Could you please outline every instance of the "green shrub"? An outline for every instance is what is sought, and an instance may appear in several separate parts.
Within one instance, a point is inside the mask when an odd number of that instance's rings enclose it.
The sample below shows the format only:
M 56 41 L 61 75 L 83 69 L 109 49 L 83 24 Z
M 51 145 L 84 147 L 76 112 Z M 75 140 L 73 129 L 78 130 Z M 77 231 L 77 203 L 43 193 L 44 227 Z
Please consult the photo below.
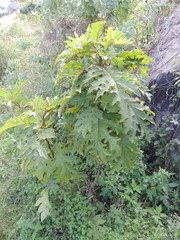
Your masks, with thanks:
M 98 190 L 101 197 L 100 200 L 109 205 L 114 204 L 121 204 L 125 206 L 138 212 L 138 208 L 144 206 L 148 207 L 152 207 L 161 206 L 163 212 L 167 213 L 173 211 L 178 211 L 179 197 L 179 193 L 178 189 L 179 185 L 178 181 L 174 178 L 172 174 L 168 172 L 163 169 L 159 169 L 159 171 L 155 172 L 149 176 L 146 174 L 147 168 L 142 164 L 138 163 L 136 167 L 131 171 L 123 169 L 117 174 L 113 175 L 109 175 L 104 172 L 99 179 L 98 186 L 101 188 Z
M 40 12 L 41 6 L 40 4 L 35 3 L 35 1 L 27 1 L 20 10 L 20 13 L 23 14 L 31 14 L 33 12 Z
M 3 89 L 0 94 L 6 105 L 13 98 L 12 103 L 19 107 L 20 115 L 5 122 L 0 131 L 2 133 L 8 129 L 15 127 L 24 126 L 25 135 L 28 136 L 23 144 L 24 146 L 22 150 L 24 156 L 29 156 L 29 150 L 32 155 L 33 162 L 25 159 L 24 164 L 27 168 L 31 168 L 33 174 L 41 181 L 48 181 L 52 176 L 60 183 L 68 182 L 70 180 L 76 179 L 82 175 L 88 178 L 89 182 L 87 195 L 93 194 L 94 189 L 100 170 L 103 165 L 109 165 L 112 171 L 117 171 L 121 165 L 130 166 L 136 161 L 140 151 L 135 140 L 137 131 L 142 135 L 146 134 L 148 137 L 148 123 L 152 120 L 151 116 L 152 112 L 139 100 L 142 92 L 145 94 L 145 90 L 140 81 L 142 77 L 146 75 L 147 68 L 145 64 L 149 63 L 150 59 L 139 50 L 129 51 L 125 51 L 131 43 L 130 41 L 123 36 L 124 34 L 109 27 L 105 34 L 103 28 L 106 22 L 98 22 L 90 25 L 85 34 L 80 37 L 71 38 L 67 43 L 67 50 L 61 53 L 58 57 L 57 62 L 60 66 L 59 77 L 58 75 L 57 83 L 61 82 L 62 93 L 65 87 L 66 89 L 62 97 L 60 96 L 44 99 L 40 96 L 35 97 L 30 103 L 28 99 L 21 98 L 21 90 L 23 86 L 17 87 L 17 93 Z M 132 72 L 138 69 L 140 73 L 135 75 Z M 88 174 L 86 168 L 90 169 Z M 33 129 L 37 129 L 35 134 Z M 58 159 L 62 159 L 61 163 Z
M 170 172 L 176 173 L 176 177 L 180 179 L 180 166 L 179 145 L 180 143 L 178 138 L 176 136 L 175 138 L 176 128 L 178 131 L 178 114 L 174 114 L 170 116 L 164 116 L 162 120 L 162 124 L 156 129 L 151 133 L 151 140 L 152 141 L 148 142 L 145 140 L 141 141 L 140 146 L 141 144 L 141 148 L 144 152 L 144 160 L 148 167 L 148 170 L 150 174 L 155 171 L 157 171 L 160 167 L 169 171 Z

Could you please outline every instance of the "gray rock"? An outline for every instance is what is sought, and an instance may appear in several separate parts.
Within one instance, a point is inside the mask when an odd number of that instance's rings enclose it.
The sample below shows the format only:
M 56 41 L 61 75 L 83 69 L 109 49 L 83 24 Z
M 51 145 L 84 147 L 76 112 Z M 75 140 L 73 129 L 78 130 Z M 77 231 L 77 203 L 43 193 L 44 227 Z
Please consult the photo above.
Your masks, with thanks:
M 19 3 L 17 1 L 13 1 L 13 0 L 12 1 L 8 0 L 4 1 L 6 0 L 0 0 L 0 17 L 4 16 L 2 15 L 11 14 L 13 11 L 17 11 L 19 8 Z
M 152 47 L 149 51 L 149 54 L 154 60 L 151 66 L 150 67 L 150 77 L 151 79 L 155 79 L 161 74 L 162 74 L 174 71 L 175 72 L 180 72 L 180 3 L 177 8 L 175 10 L 170 17 L 168 17 L 159 29 L 159 38 Z
M 174 114 L 179 114 L 179 121 L 180 119 L 180 111 L 179 113 L 180 107 L 180 99 L 177 97 L 180 90 L 180 86 L 179 88 L 178 83 L 180 80 L 180 74 L 176 73 L 175 74 L 171 73 L 165 73 L 161 74 L 155 79 L 150 82 L 149 86 L 150 90 L 152 86 L 156 86 L 152 92 L 151 108 L 155 113 L 156 114 L 154 119 L 156 124 L 156 127 L 159 127 L 162 123 L 162 118 L 166 116 L 170 116 Z M 175 137 L 180 139 L 180 135 L 178 135 L 176 131 L 175 133 Z M 177 128 L 180 129 L 180 123 Z M 176 102 L 175 104 L 175 100 L 176 98 Z M 179 129 L 178 132 L 179 134 Z

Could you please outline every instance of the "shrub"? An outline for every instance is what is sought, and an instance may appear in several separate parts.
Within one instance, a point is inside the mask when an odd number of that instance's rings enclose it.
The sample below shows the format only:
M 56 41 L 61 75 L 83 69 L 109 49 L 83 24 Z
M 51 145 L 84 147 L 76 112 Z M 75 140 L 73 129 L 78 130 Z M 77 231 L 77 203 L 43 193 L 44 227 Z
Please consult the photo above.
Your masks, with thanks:
M 178 153 L 179 147 L 179 140 L 175 135 L 177 129 L 177 132 L 179 127 L 178 124 L 178 114 L 174 114 L 171 116 L 165 116 L 163 117 L 161 125 L 151 133 L 151 140 L 149 143 L 146 141 L 141 141 L 141 147 L 144 152 L 144 160 L 147 164 L 149 173 L 151 174 L 152 172 L 157 171 L 160 167 L 169 171 L 172 172 L 176 173 L 177 178 L 179 178 L 180 170 L 180 164 L 179 151 Z

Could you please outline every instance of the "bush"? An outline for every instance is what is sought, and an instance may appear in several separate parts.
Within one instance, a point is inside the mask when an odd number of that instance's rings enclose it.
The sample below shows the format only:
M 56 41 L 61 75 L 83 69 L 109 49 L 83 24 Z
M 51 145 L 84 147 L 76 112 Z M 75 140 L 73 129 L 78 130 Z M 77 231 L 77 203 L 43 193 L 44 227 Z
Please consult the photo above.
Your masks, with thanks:
M 163 117 L 161 125 L 151 133 L 151 140 L 152 141 L 148 142 L 145 140 L 141 141 L 140 146 L 141 144 L 141 148 L 144 152 L 144 160 L 148 167 L 148 171 L 150 175 L 153 172 L 158 170 L 159 168 L 160 167 L 170 172 L 176 173 L 176 177 L 180 179 L 180 168 L 179 145 L 179 140 L 176 135 L 175 137 L 176 130 L 178 131 L 179 126 L 177 125 L 179 124 L 178 119 L 179 118 L 178 114 L 174 114 L 170 116 L 165 116 Z
M 41 8 L 41 5 L 36 3 L 34 2 L 36 1 L 29 1 L 27 2 L 26 2 L 20 10 L 20 13 L 23 14 L 31 14 L 33 12 L 40 12 Z

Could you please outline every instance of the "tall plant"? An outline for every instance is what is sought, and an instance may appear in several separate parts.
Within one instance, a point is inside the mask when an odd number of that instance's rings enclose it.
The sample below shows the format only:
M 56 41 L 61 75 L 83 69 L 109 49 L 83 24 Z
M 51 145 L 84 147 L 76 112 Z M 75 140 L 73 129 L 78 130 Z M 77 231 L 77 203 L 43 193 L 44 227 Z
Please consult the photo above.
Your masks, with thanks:
M 127 167 L 131 167 L 138 157 L 140 150 L 137 144 L 136 135 L 139 134 L 148 136 L 148 124 L 152 121 L 151 117 L 152 113 L 141 99 L 141 95 L 146 95 L 146 89 L 141 85 L 141 80 L 146 74 L 147 69 L 146 65 L 151 60 L 139 50 L 127 50 L 132 48 L 132 43 L 126 38 L 122 32 L 119 32 L 110 27 L 105 29 L 105 22 L 101 21 L 90 25 L 85 34 L 80 36 L 70 37 L 67 42 L 66 49 L 57 57 L 57 64 L 59 67 L 59 73 L 55 84 L 61 84 L 62 88 L 64 92 L 63 96 L 57 96 L 52 99 L 44 99 L 40 96 L 36 97 L 30 102 L 20 96 L 19 88 L 14 88 L 18 90 L 18 96 L 13 103 L 20 107 L 21 114 L 6 121 L 0 129 L 0 134 L 14 127 L 20 127 L 24 134 L 20 139 L 18 146 L 22 155 L 24 169 L 31 169 L 32 174 L 36 176 L 41 182 L 46 183 L 48 189 L 52 192 L 57 184 L 65 183 L 70 181 L 76 184 L 77 179 L 81 177 L 83 188 L 87 196 L 92 196 L 103 166 L 107 165 L 110 171 L 117 171 L 122 166 Z M 45 189 L 37 203 L 43 220 L 49 213 L 49 207 L 48 193 Z M 11 99 L 14 92 L 10 93 L 3 89 L 0 93 L 3 104 Z

